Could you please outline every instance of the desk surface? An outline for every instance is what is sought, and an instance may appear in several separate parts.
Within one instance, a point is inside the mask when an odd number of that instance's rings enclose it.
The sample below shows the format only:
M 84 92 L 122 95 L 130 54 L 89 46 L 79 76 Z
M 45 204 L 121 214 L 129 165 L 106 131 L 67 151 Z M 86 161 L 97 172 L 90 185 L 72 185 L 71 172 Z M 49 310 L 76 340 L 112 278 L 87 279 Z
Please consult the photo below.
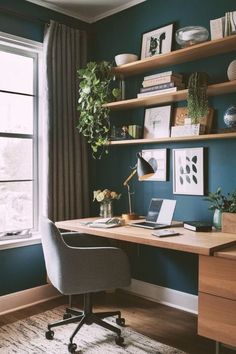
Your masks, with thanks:
M 153 246 L 163 248 L 204 255 L 213 255 L 214 252 L 220 250 L 236 245 L 236 234 L 232 234 L 219 232 L 198 232 L 190 231 L 181 227 L 173 227 L 182 235 L 162 238 L 152 236 L 151 230 L 147 229 L 134 227 L 127 225 L 108 229 L 102 228 L 92 228 L 82 224 L 82 222 L 91 221 L 98 218 L 88 218 L 86 219 L 77 219 L 57 222 L 56 226 L 61 229 L 80 232 L 112 239 Z

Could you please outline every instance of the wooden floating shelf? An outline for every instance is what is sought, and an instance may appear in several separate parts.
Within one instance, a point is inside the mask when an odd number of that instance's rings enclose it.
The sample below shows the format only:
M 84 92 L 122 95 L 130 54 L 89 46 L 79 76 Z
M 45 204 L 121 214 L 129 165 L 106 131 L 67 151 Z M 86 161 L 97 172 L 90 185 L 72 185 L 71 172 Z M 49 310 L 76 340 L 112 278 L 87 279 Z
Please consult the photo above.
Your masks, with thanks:
M 162 54 L 140 60 L 114 68 L 114 74 L 122 77 L 140 74 L 151 70 L 183 63 L 197 60 L 203 58 L 213 56 L 218 54 L 230 52 L 236 49 L 236 35 L 232 35 L 224 38 L 210 41 L 188 47 L 170 52 L 171 53 Z
M 160 138 L 150 139 L 141 139 L 125 140 L 111 141 L 107 144 L 108 146 L 113 145 L 125 145 L 146 144 L 152 144 L 170 143 L 174 142 L 191 141 L 216 140 L 214 139 L 231 139 L 236 138 L 236 132 L 232 132 L 230 133 L 209 134 L 208 134 L 193 136 L 173 137 Z
M 145 107 L 167 103 L 182 101 L 187 99 L 188 89 L 178 91 L 159 94 L 143 97 L 114 102 L 103 105 L 113 110 L 120 110 L 136 108 L 141 107 Z M 226 94 L 231 93 L 236 91 L 236 80 L 226 82 L 212 85 L 208 86 L 207 95 L 210 96 L 214 96 Z

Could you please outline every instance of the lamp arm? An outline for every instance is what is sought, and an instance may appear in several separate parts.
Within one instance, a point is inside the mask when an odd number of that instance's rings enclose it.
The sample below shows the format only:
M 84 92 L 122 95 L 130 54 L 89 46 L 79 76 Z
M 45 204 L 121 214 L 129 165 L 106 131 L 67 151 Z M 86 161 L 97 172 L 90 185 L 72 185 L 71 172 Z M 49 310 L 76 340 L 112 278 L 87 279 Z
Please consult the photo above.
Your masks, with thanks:
M 123 183 L 124 186 L 127 186 L 129 181 L 131 180 L 133 176 L 137 173 L 137 169 L 135 168 L 125 181 Z

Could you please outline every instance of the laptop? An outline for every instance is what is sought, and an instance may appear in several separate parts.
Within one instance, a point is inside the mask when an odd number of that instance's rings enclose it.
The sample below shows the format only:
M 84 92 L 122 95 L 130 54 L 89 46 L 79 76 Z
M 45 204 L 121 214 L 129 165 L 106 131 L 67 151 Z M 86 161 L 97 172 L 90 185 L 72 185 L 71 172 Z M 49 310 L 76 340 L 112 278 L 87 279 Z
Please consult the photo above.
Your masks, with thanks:
M 147 215 L 145 221 L 137 221 L 129 223 L 129 225 L 137 227 L 139 227 L 151 229 L 158 229 L 168 227 L 171 225 L 175 208 L 176 204 L 176 200 L 164 199 L 152 198 L 149 207 Z

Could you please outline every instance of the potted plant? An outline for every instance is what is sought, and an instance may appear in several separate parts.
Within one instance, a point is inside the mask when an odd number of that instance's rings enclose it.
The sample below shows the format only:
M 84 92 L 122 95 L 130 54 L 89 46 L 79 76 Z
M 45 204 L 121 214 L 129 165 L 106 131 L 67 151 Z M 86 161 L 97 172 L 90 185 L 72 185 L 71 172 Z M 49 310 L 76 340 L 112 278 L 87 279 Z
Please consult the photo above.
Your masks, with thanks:
M 104 147 L 107 142 L 110 128 L 109 115 L 110 109 L 105 107 L 103 105 L 111 101 L 120 96 L 120 89 L 114 88 L 112 90 L 112 82 L 114 78 L 112 74 L 112 66 L 108 61 L 103 61 L 99 63 L 93 62 L 88 62 L 86 67 L 77 71 L 80 80 L 79 87 L 78 111 L 80 112 L 80 115 L 77 127 L 82 134 L 87 138 L 88 142 L 91 146 L 94 159 L 95 158 L 100 158 L 104 150 L 107 151 Z
M 192 124 L 196 124 L 200 122 L 200 118 L 201 118 L 207 115 L 208 111 L 207 87 L 208 81 L 208 76 L 206 73 L 202 72 L 195 72 L 190 75 L 188 82 L 188 92 L 187 101 L 188 115 L 191 120 Z
M 215 193 L 209 193 L 207 198 L 203 199 L 212 203 L 211 204 L 209 208 L 209 210 L 214 210 L 213 223 L 213 224 L 217 229 L 221 229 L 226 232 L 230 232 L 228 230 L 228 219 L 233 219 L 235 219 L 234 224 L 235 222 L 234 229 L 236 233 L 236 190 L 231 193 L 228 193 L 227 196 L 223 195 L 220 186 Z M 229 216 L 228 214 L 235 214 L 232 218 L 232 215 Z

